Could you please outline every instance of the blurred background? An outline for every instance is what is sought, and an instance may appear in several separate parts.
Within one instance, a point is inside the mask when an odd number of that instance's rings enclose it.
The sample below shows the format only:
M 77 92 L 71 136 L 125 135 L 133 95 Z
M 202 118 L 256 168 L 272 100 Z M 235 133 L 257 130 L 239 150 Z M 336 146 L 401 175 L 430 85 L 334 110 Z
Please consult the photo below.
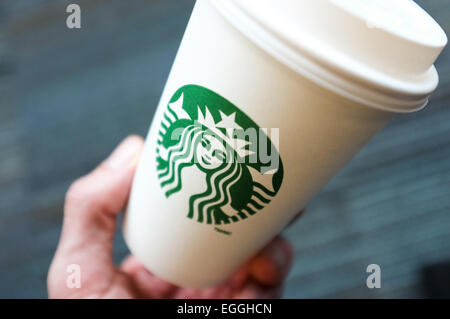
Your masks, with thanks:
M 46 298 L 46 274 L 60 234 L 64 194 L 72 181 L 95 167 L 126 136 L 132 133 L 144 135 L 147 131 L 193 6 L 194 0 L 1 0 L 0 5 L 0 298 Z M 442 79 L 440 87 L 432 97 L 428 108 L 415 114 L 400 116 L 370 143 L 311 203 L 305 216 L 284 234 L 294 243 L 296 260 L 286 285 L 285 298 L 376 298 L 449 297 L 450 278 L 450 183 L 450 54 L 448 48 L 436 63 Z M 450 33 L 450 0 L 419 0 L 420 4 Z M 72 2 L 80 4 L 82 12 L 82 29 L 66 28 L 66 6 Z M 381 289 L 368 289 L 366 285 L 366 267 L 371 263 L 380 264 L 382 272 Z M 128 252 L 119 231 L 114 257 L 119 262 Z

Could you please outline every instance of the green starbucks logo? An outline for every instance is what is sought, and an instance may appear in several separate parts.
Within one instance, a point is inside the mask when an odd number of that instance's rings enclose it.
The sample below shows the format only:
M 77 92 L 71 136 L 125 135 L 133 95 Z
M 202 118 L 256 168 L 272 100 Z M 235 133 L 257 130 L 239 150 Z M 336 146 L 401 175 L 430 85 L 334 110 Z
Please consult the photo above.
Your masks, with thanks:
M 189 208 L 186 213 L 187 217 L 200 223 L 215 225 L 224 225 L 244 220 L 256 214 L 270 203 L 281 187 L 283 176 L 283 166 L 277 149 L 268 137 L 266 129 L 260 129 L 258 125 L 234 105 L 211 90 L 195 85 L 189 85 L 181 88 L 174 94 L 167 107 L 160 127 L 157 145 L 157 168 L 160 184 L 167 199 L 179 192 L 187 192 L 189 196 Z M 189 180 L 183 180 L 183 170 L 191 169 Z M 191 185 L 201 185 L 201 191 L 193 192 Z

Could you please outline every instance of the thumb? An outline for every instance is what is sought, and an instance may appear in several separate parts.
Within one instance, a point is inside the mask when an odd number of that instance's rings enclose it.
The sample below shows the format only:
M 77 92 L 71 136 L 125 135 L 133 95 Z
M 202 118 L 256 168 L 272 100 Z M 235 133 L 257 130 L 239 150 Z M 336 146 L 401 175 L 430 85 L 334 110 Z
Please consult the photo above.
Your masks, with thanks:
M 112 246 L 116 225 L 117 214 L 123 209 L 127 201 L 137 161 L 144 144 L 143 139 L 137 136 L 130 136 L 122 142 L 110 156 L 92 172 L 74 182 L 67 193 L 65 201 L 63 227 L 59 244 L 48 275 L 49 293 L 53 284 L 65 285 L 65 280 L 59 280 L 67 277 L 66 268 L 73 264 L 79 265 L 83 273 L 82 281 L 87 283 L 102 281 L 98 279 L 110 275 L 114 270 L 112 259 Z
M 137 160 L 143 145 L 142 138 L 135 136 L 131 136 L 124 140 L 109 157 L 92 172 L 73 183 L 67 192 L 64 211 L 63 231 L 61 241 L 63 245 L 67 240 L 71 246 L 98 243 L 109 249 L 115 230 L 116 215 L 123 209 L 127 201 Z

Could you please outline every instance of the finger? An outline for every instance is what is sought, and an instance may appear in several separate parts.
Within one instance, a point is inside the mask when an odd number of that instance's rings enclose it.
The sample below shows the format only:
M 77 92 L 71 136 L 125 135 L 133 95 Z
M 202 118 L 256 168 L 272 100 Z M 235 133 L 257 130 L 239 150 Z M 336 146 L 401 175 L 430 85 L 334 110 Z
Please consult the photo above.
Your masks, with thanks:
M 90 282 L 101 282 L 100 278 L 104 279 L 112 274 L 114 267 L 112 261 L 112 242 L 115 230 L 116 220 L 116 215 L 123 207 L 127 199 L 138 156 L 143 146 L 143 138 L 132 136 L 123 141 L 107 160 L 92 172 L 74 183 L 70 188 L 66 197 L 62 235 L 48 275 L 49 294 L 54 289 L 65 286 L 66 272 L 68 265 L 74 264 L 80 266 L 82 282 L 86 284 Z
M 265 286 L 258 283 L 254 281 L 249 281 L 244 287 L 233 295 L 232 298 L 237 299 L 269 299 L 280 298 L 282 294 L 282 285 L 272 286 Z
M 168 298 L 177 288 L 176 286 L 161 279 L 157 277 L 145 268 L 142 264 L 138 259 L 131 255 L 122 262 L 121 268 L 122 272 L 128 275 L 128 276 L 133 282 L 135 286 L 139 291 L 143 298 Z
M 243 286 L 247 281 L 250 275 L 249 270 L 249 264 L 247 263 L 236 272 L 232 277 L 230 281 L 230 285 L 234 290 L 238 290 L 242 288 Z
M 199 289 L 197 288 L 180 288 L 159 278 L 146 269 L 135 257 L 130 255 L 122 262 L 121 269 L 133 282 L 135 287 L 143 298 L 149 298 L 153 299 L 164 298 L 187 299 L 195 298 L 196 299 L 206 299 L 229 298 L 232 291 L 237 291 L 229 283 L 225 283 L 219 286 L 208 288 Z
M 198 298 L 209 299 L 219 299 L 217 298 L 223 299 L 230 298 L 236 291 L 240 291 L 243 287 L 249 280 L 249 274 L 248 263 L 239 268 L 231 278 L 219 285 L 211 288 L 202 289 L 200 294 L 198 294 Z
M 247 279 L 248 270 L 244 268 L 240 271 L 231 279 L 235 281 L 235 285 L 232 285 L 229 281 L 219 286 L 201 289 L 187 288 L 180 288 L 157 277 L 146 269 L 136 257 L 130 255 L 121 263 L 121 270 L 130 277 L 139 291 L 144 298 L 174 298 L 179 299 L 194 298 L 205 299 L 228 298 L 230 297 L 232 291 L 236 291 L 242 287 Z
M 92 172 L 76 181 L 71 186 L 66 196 L 62 238 L 60 244 L 83 245 L 87 243 L 102 243 L 106 248 L 110 248 L 115 228 L 116 216 L 122 209 L 127 201 L 137 160 L 143 145 L 143 139 L 134 135 L 124 140 L 109 157 Z
M 280 237 L 277 237 L 270 243 L 256 256 L 249 262 L 249 271 L 252 277 L 259 283 L 265 285 L 277 285 L 283 281 L 290 269 L 293 257 L 293 253 L 291 245 L 284 239 Z

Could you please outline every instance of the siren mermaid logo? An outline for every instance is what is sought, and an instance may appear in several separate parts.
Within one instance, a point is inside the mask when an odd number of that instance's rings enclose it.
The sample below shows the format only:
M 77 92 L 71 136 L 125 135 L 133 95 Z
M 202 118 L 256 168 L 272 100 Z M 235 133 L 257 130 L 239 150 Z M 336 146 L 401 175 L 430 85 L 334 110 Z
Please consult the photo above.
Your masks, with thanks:
M 189 192 L 189 208 L 185 213 L 187 217 L 198 222 L 218 226 L 242 221 L 254 215 L 268 205 L 280 189 L 283 177 L 283 166 L 277 149 L 267 136 L 267 130 L 262 129 L 245 114 L 230 102 L 212 91 L 196 85 L 189 85 L 181 88 L 175 93 L 165 111 L 160 128 L 157 145 L 157 168 L 159 181 L 166 197 L 170 198 L 179 192 Z M 189 175 L 189 180 L 183 180 L 183 171 L 189 168 L 196 171 Z M 201 185 L 200 190 L 194 191 L 195 185 Z M 228 232 L 215 228 L 223 233 Z

